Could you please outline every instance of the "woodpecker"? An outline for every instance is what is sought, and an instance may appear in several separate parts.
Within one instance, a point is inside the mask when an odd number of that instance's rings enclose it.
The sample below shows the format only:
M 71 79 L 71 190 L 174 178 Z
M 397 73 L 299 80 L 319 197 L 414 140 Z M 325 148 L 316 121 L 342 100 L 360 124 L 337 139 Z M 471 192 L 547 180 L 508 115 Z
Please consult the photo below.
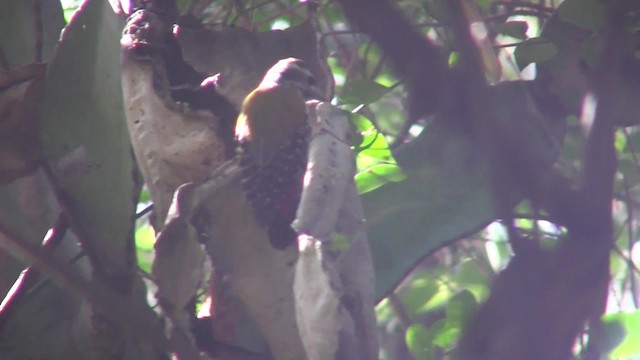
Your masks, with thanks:
M 302 61 L 294 58 L 288 58 L 279 61 L 269 69 L 257 87 L 245 97 L 235 128 L 235 133 L 242 172 L 242 187 L 247 200 L 253 209 L 256 222 L 267 229 L 269 240 L 273 247 L 283 249 L 294 243 L 296 236 L 291 226 L 295 217 L 302 190 L 304 173 L 306 166 L 310 127 L 308 122 L 305 101 L 323 97 L 311 72 L 303 67 Z

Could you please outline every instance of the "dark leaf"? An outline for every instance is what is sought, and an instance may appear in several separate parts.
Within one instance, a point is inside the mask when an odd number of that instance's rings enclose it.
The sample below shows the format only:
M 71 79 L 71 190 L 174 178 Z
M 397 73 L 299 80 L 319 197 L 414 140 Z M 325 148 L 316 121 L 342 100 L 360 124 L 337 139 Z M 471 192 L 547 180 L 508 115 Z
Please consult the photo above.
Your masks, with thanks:
M 353 104 L 357 105 L 364 104 L 369 104 L 378 101 L 383 96 L 390 92 L 392 89 L 370 80 L 362 79 L 350 82 L 345 85 L 339 97 L 340 102 L 344 104 Z
M 417 360 L 427 360 L 431 358 L 432 336 L 424 326 L 420 324 L 412 324 L 407 330 L 405 334 L 405 339 L 407 346 L 413 357 Z
M 514 54 L 517 64 L 520 69 L 523 69 L 531 63 L 543 62 L 551 59 L 556 56 L 558 51 L 556 45 L 543 38 L 531 38 L 516 47 Z
M 587 29 L 595 31 L 601 30 L 603 28 L 605 21 L 605 6 L 598 0 L 566 0 L 557 9 L 559 19 L 568 23 Z

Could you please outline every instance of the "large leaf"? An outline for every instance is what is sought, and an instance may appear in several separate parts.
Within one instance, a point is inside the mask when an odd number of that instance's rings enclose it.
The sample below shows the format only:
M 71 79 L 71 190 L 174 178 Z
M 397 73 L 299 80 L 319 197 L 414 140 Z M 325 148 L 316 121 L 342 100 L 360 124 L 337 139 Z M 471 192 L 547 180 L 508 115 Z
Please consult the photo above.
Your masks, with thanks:
M 412 356 L 417 360 L 427 360 L 431 358 L 432 346 L 432 335 L 422 324 L 413 324 L 407 328 L 405 335 L 405 340 L 408 348 Z
M 595 31 L 602 30 L 606 21 L 605 8 L 604 4 L 598 0 L 565 0 L 557 10 L 560 20 L 587 29 Z
M 47 155 L 47 161 L 60 196 L 74 221 L 74 228 L 85 241 L 91 243 L 92 249 L 108 272 L 124 275 L 132 271 L 132 249 L 133 225 L 137 193 L 134 179 L 135 168 L 123 113 L 123 104 L 120 80 L 119 41 L 123 23 L 112 11 L 107 1 L 88 0 L 81 7 L 63 33 L 54 59 L 49 68 L 44 98 L 41 109 L 43 146 Z
M 640 353 L 640 311 L 635 312 L 610 314 L 603 316 L 603 323 L 605 327 L 605 335 L 611 341 L 607 341 L 612 345 L 617 344 L 610 354 L 612 358 L 628 358 L 637 357 Z
M 79 358 L 76 345 L 80 342 L 69 329 L 77 325 L 77 315 L 81 300 L 66 289 L 54 286 L 43 278 L 33 290 L 25 293 L 29 295 L 18 299 L 17 304 L 7 303 L 4 309 L 0 334 L 0 346 L 3 358 L 22 359 Z M 37 61 L 38 41 L 42 42 L 42 61 L 49 63 L 54 56 L 54 48 L 58 42 L 64 23 L 60 1 L 40 1 L 6 0 L 0 2 L 0 45 L 11 69 L 32 65 Z M 59 207 L 45 173 L 40 170 L 31 175 L 18 179 L 0 190 L 0 221 L 5 229 L 9 229 L 19 237 L 34 244 L 40 244 L 48 230 L 54 224 Z M 1 251 L 0 256 L 1 271 L 0 288 L 3 297 L 25 265 L 22 259 L 18 260 Z M 77 245 L 78 240 L 68 231 L 62 242 L 55 249 L 56 258 L 65 262 L 77 257 L 80 250 Z M 74 269 L 86 274 L 86 261 L 82 259 L 73 263 Z M 25 146 L 39 147 L 38 140 L 33 140 Z M 40 109 L 35 105 L 30 109 L 37 113 Z M 40 131 L 37 127 L 36 139 L 40 139 Z M 24 287 L 16 288 L 19 293 Z M 76 81 L 72 76 L 69 82 Z
M 392 290 L 420 259 L 451 241 L 457 240 L 478 230 L 496 218 L 496 214 L 486 172 L 481 158 L 468 133 L 448 124 L 460 120 L 440 118 L 426 128 L 419 138 L 396 154 L 396 159 L 407 175 L 407 179 L 401 182 L 392 182 L 376 190 L 363 195 L 363 201 L 376 272 L 377 295 L 379 299 Z M 538 112 L 526 86 L 519 82 L 510 82 L 490 88 L 496 101 L 496 112 L 502 126 L 512 134 L 526 134 L 521 143 L 540 160 L 540 166 L 549 166 L 557 155 L 557 149 L 552 145 L 564 137 L 563 119 L 555 119 L 546 123 Z M 514 188 L 511 192 L 517 195 L 517 184 L 504 181 Z
M 383 96 L 390 92 L 392 89 L 373 81 L 365 79 L 359 79 L 345 84 L 339 97 L 340 102 L 346 104 L 353 104 L 357 105 L 362 104 L 369 104 L 378 101 Z
M 397 158 L 401 165 L 413 161 L 423 165 L 411 171 L 407 169 L 408 176 L 406 180 L 396 183 L 389 183 L 375 191 L 363 194 L 363 202 L 376 270 L 377 293 L 379 299 L 393 288 L 419 259 L 450 241 L 478 230 L 494 218 L 494 212 L 491 197 L 486 182 L 479 174 L 479 169 L 472 167 L 470 142 L 463 136 L 452 134 L 444 127 L 435 124 L 427 128 L 417 143 L 397 154 Z
M 556 45 L 543 38 L 531 38 L 516 47 L 514 54 L 517 64 L 520 69 L 523 69 L 531 63 L 537 63 L 549 60 L 556 56 L 558 51 Z

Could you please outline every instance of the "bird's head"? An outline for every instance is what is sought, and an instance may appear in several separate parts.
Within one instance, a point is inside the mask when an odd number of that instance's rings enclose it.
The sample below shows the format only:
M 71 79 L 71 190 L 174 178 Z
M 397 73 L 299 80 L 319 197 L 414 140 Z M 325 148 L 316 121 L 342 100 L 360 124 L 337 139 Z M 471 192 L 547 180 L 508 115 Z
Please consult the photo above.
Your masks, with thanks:
M 315 99 L 320 100 L 324 100 L 325 96 L 321 92 L 316 79 L 310 71 L 304 67 L 302 60 L 294 58 L 287 58 L 279 61 L 267 71 L 258 88 L 264 88 L 276 86 L 284 86 L 293 88 L 299 91 L 306 100 L 310 100 Z

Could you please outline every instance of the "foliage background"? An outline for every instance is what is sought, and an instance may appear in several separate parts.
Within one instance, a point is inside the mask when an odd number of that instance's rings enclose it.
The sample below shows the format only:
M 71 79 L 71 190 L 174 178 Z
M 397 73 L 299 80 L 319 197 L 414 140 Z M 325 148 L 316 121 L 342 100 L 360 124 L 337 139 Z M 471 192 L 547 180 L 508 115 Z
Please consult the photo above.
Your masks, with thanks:
M 316 22 L 336 84 L 335 103 L 354 113 L 354 123 L 362 135 L 356 180 L 363 197 L 376 268 L 381 359 L 448 359 L 474 311 L 488 298 L 494 278 L 507 265 L 512 254 L 508 224 L 498 221 L 491 180 L 476 166 L 468 135 L 429 117 L 411 117 L 408 83 L 398 78 L 387 57 L 370 38 L 352 27 L 337 2 L 321 2 Z M 58 260 L 72 264 L 80 272 L 89 273 L 87 261 L 106 264 L 103 276 L 107 279 L 134 278 L 135 266 L 126 249 L 131 243 L 128 219 L 133 218 L 141 180 L 133 173 L 126 130 L 120 123 L 123 116 L 119 84 L 118 42 L 124 18 L 115 16 L 107 3 L 89 6 L 77 13 L 79 2 L 42 2 L 42 38 L 38 40 L 29 7 L 19 2 L 7 2 L 0 8 L 2 32 L 0 43 L 10 69 L 42 60 L 49 63 L 38 125 L 47 166 L 7 184 L 2 188 L 2 232 L 37 245 L 51 227 L 69 222 L 58 217 L 61 202 L 80 237 L 91 237 L 96 248 L 80 251 L 73 236 L 68 234 L 56 252 Z M 596 1 L 500 1 L 478 0 L 479 14 L 488 26 L 490 46 L 498 61 L 484 70 L 490 82 L 534 78 L 544 64 L 553 77 L 596 62 L 589 54 L 593 45 L 563 28 L 542 30 L 556 10 L 563 21 L 597 33 L 604 25 L 604 8 Z M 601 351 L 611 358 L 632 358 L 640 355 L 640 318 L 637 289 L 637 187 L 640 182 L 638 155 L 637 109 L 631 108 L 622 116 L 629 121 L 616 128 L 614 143 L 618 161 L 612 210 L 615 246 L 610 256 L 611 279 L 606 312 L 598 326 L 585 327 L 574 348 L 575 357 L 586 357 L 591 344 L 599 343 Z M 211 24 L 233 24 L 263 31 L 288 28 L 304 20 L 304 10 L 296 1 L 232 2 L 178 1 L 180 10 L 192 12 Z M 13 334 L 2 333 L 2 344 L 10 344 L 17 337 L 30 337 L 37 345 L 44 331 L 64 333 L 65 319 L 52 328 L 55 319 L 43 311 L 57 295 L 69 313 L 58 312 L 60 318 L 75 318 L 79 300 L 54 286 L 40 286 L 47 295 L 28 296 L 11 316 L 0 317 L 0 325 L 14 328 Z M 461 53 L 453 41 L 445 1 L 393 1 L 419 34 L 442 46 L 442 56 L 454 68 Z M 561 144 L 558 153 L 538 141 L 536 147 L 566 175 L 580 174 L 586 140 L 580 121 L 574 116 L 550 132 Z M 536 204 L 515 201 L 514 223 L 518 233 L 552 248 L 567 238 L 567 230 Z M 153 233 L 144 215 L 135 224 L 137 266 L 148 273 L 153 254 Z M 85 29 L 64 38 L 54 56 L 53 49 L 63 19 L 54 15 L 62 5 L 67 23 L 76 14 L 76 26 Z M 4 254 L 2 288 L 6 293 L 24 265 L 12 257 Z M 505 97 L 498 105 L 518 121 L 519 102 Z M 634 102 L 639 94 L 622 85 L 618 96 Z M 97 296 L 77 281 L 69 287 L 80 290 L 81 297 Z M 150 202 L 143 188 L 136 210 L 142 211 Z M 37 317 L 48 318 L 38 332 L 20 324 L 42 322 Z M 69 283 L 64 271 L 53 269 L 53 275 Z M 48 282 L 43 276 L 30 285 Z M 544 38 L 560 39 L 552 44 Z M 512 307 L 527 306 L 514 301 Z

